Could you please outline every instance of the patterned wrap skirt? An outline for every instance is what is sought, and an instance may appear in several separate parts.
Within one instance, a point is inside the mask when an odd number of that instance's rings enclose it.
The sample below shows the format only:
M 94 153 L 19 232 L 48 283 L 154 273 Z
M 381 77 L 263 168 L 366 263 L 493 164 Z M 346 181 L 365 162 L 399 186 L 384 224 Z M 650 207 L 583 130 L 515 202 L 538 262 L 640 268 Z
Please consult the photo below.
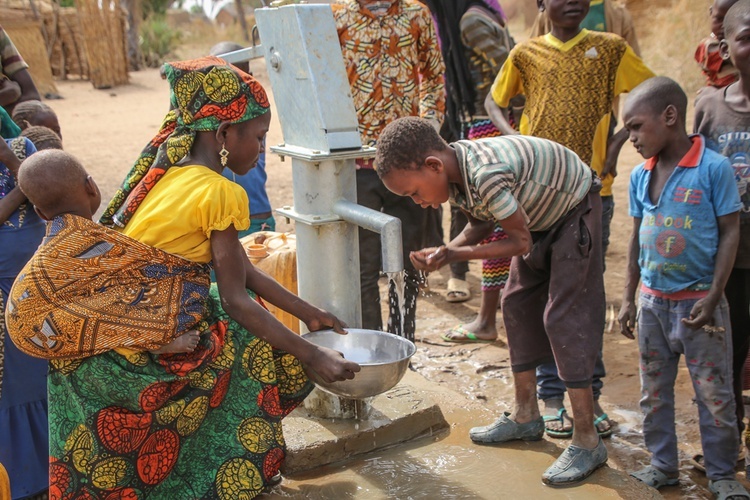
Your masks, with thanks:
M 127 308 L 118 303 L 98 314 L 90 309 L 90 321 L 101 323 L 95 330 L 68 322 L 76 308 L 64 302 L 59 309 L 69 315 L 54 324 L 54 328 L 36 326 L 44 333 L 28 343 L 34 328 L 9 330 L 16 343 L 57 348 L 57 336 L 85 336 L 88 342 L 79 342 L 82 350 L 99 353 L 93 355 L 51 357 L 48 380 L 50 447 L 50 499 L 151 499 L 206 498 L 229 499 L 256 497 L 279 470 L 286 451 L 280 420 L 303 401 L 312 387 L 296 358 L 251 335 L 222 310 L 216 285 L 208 286 L 208 270 L 200 264 L 206 280 L 195 280 L 190 273 L 188 307 L 171 301 L 172 309 L 151 308 L 156 316 L 178 316 L 192 309 L 195 294 L 203 296 L 202 316 L 190 326 L 202 332 L 198 347 L 192 353 L 160 355 L 115 346 L 99 352 L 98 335 L 113 318 L 112 312 L 123 315 L 121 324 L 147 320 L 143 301 L 144 296 L 154 297 L 151 306 L 161 304 L 161 283 L 170 291 L 179 290 L 177 274 L 170 275 L 168 265 L 155 275 L 152 260 L 128 262 L 129 268 L 145 270 L 141 285 L 150 292 L 131 291 Z M 75 232 L 81 237 L 91 236 L 77 265 L 94 276 L 109 259 L 131 254 L 116 245 L 124 240 L 97 225 L 89 231 L 79 224 Z M 55 298 L 34 293 L 45 288 L 34 284 L 30 274 L 22 272 L 11 294 L 8 319 L 19 312 L 18 302 L 29 301 L 43 311 Z M 81 221 L 67 217 L 52 222 L 42 248 L 50 248 L 56 237 Z M 157 335 L 151 330 L 130 333 L 135 340 L 123 347 L 131 347 Z M 89 296 L 105 291 L 96 279 L 91 279 Z M 98 252 L 110 245 L 118 251 L 109 257 Z M 40 315 L 42 322 L 54 323 L 54 316 Z M 85 280 L 79 279 L 75 286 L 85 288 Z M 184 292 L 165 296 L 186 298 Z

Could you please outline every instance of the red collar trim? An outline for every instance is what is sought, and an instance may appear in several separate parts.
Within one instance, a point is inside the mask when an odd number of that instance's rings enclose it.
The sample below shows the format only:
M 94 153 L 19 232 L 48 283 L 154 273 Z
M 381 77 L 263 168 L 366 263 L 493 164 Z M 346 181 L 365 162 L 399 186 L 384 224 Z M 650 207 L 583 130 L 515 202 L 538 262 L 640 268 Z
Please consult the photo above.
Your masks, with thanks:
M 704 148 L 704 142 L 703 138 L 699 133 L 694 135 L 690 136 L 692 143 L 692 147 L 680 161 L 677 166 L 685 168 L 694 168 L 698 166 L 703 154 Z M 649 159 L 645 162 L 644 169 L 650 172 L 654 168 L 658 160 L 658 155 Z

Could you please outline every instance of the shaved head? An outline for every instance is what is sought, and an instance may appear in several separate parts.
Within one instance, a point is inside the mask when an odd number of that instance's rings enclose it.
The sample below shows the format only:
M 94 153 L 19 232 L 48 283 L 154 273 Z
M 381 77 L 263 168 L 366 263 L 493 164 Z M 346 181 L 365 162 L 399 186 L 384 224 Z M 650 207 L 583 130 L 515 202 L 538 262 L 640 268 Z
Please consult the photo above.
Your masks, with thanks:
M 88 174 L 79 161 L 71 155 L 61 150 L 51 149 L 35 153 L 26 159 L 21 165 L 18 175 L 18 184 L 21 190 L 31 202 L 40 210 L 48 214 L 58 214 L 78 192 L 85 189 Z
M 668 106 L 672 105 L 677 111 L 679 119 L 684 123 L 687 113 L 688 100 L 687 96 L 678 83 L 668 77 L 658 76 L 646 80 L 629 93 L 625 106 L 632 109 L 638 106 L 644 105 L 649 107 L 650 110 L 657 114 L 661 114 Z

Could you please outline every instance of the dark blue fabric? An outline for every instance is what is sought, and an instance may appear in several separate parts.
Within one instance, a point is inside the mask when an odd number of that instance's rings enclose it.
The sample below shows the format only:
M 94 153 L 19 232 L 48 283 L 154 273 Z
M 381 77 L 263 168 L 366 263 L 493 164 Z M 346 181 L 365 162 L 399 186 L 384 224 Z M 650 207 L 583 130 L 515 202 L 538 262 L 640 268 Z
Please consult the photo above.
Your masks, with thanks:
M 235 182 L 243 187 L 247 193 L 249 200 L 250 215 L 254 215 L 271 211 L 271 206 L 265 188 L 267 177 L 265 169 L 265 153 L 261 152 L 256 166 L 243 175 L 237 175 L 226 167 L 222 174 L 224 177 Z
M 13 499 L 30 496 L 48 488 L 48 459 L 47 388 L 47 361 L 31 357 L 19 351 L 4 332 L 0 331 L 4 338 L 4 357 L 0 398 L 0 461 L 7 470 L 11 481 L 11 494 Z M 44 236 L 45 225 L 28 203 L 24 211 L 23 223 L 19 220 L 20 210 L 12 215 L 8 224 L 0 224 L 0 287 L 4 305 L 15 277 L 34 253 Z M 0 164 L 0 199 L 15 186 L 15 182 L 5 165 Z M 33 144 L 27 140 L 26 147 L 27 156 L 35 152 Z

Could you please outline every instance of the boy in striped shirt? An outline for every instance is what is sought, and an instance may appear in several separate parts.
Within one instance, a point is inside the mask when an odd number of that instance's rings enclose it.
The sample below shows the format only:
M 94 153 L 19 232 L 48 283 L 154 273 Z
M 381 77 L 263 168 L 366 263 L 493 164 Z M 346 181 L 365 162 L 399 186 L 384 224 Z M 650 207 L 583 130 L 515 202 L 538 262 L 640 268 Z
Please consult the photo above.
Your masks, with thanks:
M 491 425 L 471 429 L 470 436 L 474 442 L 485 443 L 541 439 L 545 430 L 536 399 L 536 366 L 554 359 L 570 395 L 575 422 L 572 443 L 541 478 L 548 485 L 566 485 L 581 481 L 606 462 L 608 453 L 594 427 L 591 384 L 595 360 L 601 347 L 605 310 L 601 237 L 601 180 L 575 153 L 549 140 L 527 136 L 505 136 L 446 144 L 425 119 L 403 118 L 390 123 L 380 136 L 375 166 L 386 187 L 395 194 L 411 197 L 417 205 L 437 207 L 447 200 L 466 211 L 470 219 L 466 229 L 446 246 L 412 252 L 410 258 L 417 270 L 432 271 L 455 261 L 508 257 L 513 257 L 502 304 L 515 384 L 516 405 L 514 412 L 505 414 Z M 509 238 L 477 246 L 490 232 L 495 223 L 501 224 Z

